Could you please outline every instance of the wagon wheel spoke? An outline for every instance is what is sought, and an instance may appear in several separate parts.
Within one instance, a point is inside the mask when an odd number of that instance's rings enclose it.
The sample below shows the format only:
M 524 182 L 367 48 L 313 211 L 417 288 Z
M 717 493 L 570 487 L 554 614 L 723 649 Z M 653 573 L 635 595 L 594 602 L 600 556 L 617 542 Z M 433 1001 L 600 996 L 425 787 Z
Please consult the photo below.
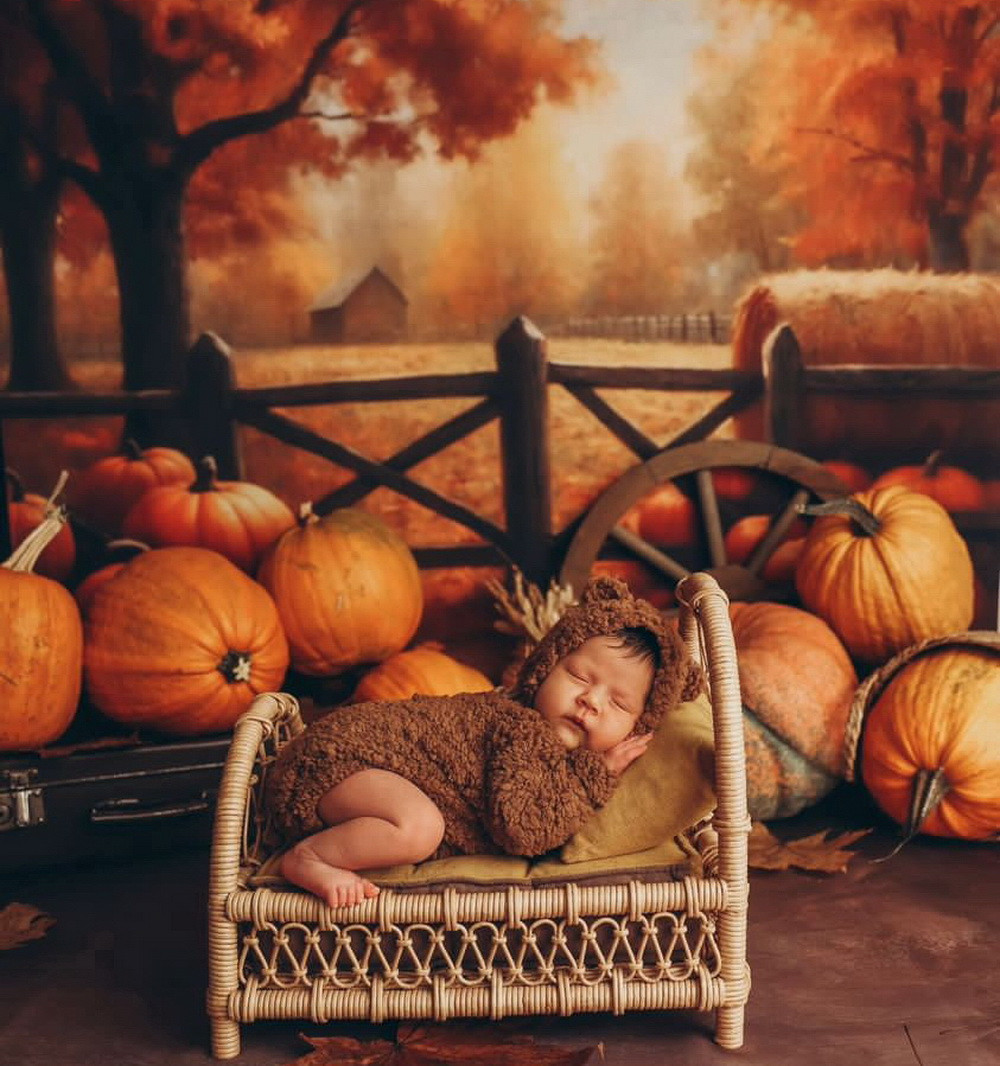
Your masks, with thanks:
M 701 515 L 709 549 L 709 555 L 713 568 L 725 565 L 728 561 L 724 543 L 721 518 L 713 477 L 710 469 L 699 469 L 695 475 Z
M 638 536 L 620 525 L 615 525 L 609 533 L 612 538 L 658 572 L 678 582 L 689 575 L 690 571 L 669 555 L 663 552 Z
M 750 573 L 757 575 L 778 547 L 793 524 L 799 516 L 801 507 L 809 500 L 811 493 L 806 489 L 798 489 L 772 523 L 767 532 L 745 562 L 745 567 Z

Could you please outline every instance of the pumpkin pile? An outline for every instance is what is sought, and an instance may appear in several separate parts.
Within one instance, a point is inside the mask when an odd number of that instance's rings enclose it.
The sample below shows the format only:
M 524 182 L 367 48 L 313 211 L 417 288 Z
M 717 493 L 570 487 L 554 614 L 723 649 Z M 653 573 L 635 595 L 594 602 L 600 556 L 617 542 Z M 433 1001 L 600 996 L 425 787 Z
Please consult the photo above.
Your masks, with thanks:
M 354 700 L 488 690 L 493 684 L 484 674 L 448 656 L 440 646 L 408 647 L 422 618 L 424 589 L 414 556 L 402 539 L 375 516 L 348 507 L 320 517 L 304 504 L 298 519 L 282 500 L 257 484 L 219 479 L 211 455 L 195 463 L 169 447 L 142 450 L 128 443 L 122 454 L 99 460 L 80 473 L 69 497 L 81 512 L 80 528 L 112 535 L 84 575 L 74 576 L 73 512 L 56 503 L 68 478 L 64 474 L 49 500 L 25 492 L 13 471 L 6 478 L 14 553 L 0 569 L 0 595 L 19 624 L 6 629 L 0 653 L 13 692 L 0 707 L 0 751 L 34 750 L 58 740 L 74 720 L 82 698 L 109 721 L 131 728 L 179 738 L 227 731 L 260 692 L 279 690 L 295 676 L 322 678 L 363 675 Z
M 763 580 L 789 602 L 731 603 L 731 614 L 743 697 L 750 814 L 761 820 L 789 817 L 818 802 L 843 780 L 860 780 L 883 811 L 909 834 L 919 832 L 979 839 L 1000 833 L 1000 754 L 994 757 L 985 724 L 1000 704 L 1000 635 L 969 632 L 984 590 L 953 515 L 992 506 L 988 484 L 934 454 L 925 463 L 891 469 L 876 477 L 857 464 L 835 459 L 824 463 L 853 494 L 804 509 L 760 569 Z M 658 487 L 623 517 L 622 524 L 669 551 L 691 542 L 691 504 L 674 485 Z M 753 512 L 728 522 L 723 541 L 729 564 L 750 565 L 773 520 Z M 646 598 L 650 571 L 637 561 L 606 563 Z M 857 700 L 882 670 L 893 673 L 861 711 Z M 949 650 L 923 653 L 911 665 L 908 658 L 921 648 Z M 742 502 L 753 511 L 753 496 L 747 491 Z

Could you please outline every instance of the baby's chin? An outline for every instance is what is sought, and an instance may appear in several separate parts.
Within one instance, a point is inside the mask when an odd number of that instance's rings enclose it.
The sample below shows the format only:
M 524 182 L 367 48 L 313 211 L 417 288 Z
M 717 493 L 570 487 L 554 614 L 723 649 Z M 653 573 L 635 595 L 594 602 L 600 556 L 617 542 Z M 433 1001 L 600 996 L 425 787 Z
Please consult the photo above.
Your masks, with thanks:
M 558 738 L 566 749 L 572 751 L 586 746 L 586 736 L 580 729 L 567 720 L 560 720 L 552 724 Z

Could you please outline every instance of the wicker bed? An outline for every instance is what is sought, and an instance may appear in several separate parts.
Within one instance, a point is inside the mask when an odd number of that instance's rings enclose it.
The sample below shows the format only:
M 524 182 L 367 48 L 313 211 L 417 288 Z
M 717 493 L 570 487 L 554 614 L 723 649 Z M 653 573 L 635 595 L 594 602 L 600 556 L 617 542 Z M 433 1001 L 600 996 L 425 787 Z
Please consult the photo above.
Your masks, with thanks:
M 746 957 L 748 815 L 739 682 L 726 596 L 708 574 L 693 574 L 679 585 L 681 631 L 690 650 L 707 665 L 714 722 L 717 807 L 712 818 L 684 834 L 687 863 L 579 875 L 571 865 L 542 877 L 497 875 L 486 883 L 440 881 L 403 887 L 384 886 L 376 898 L 338 911 L 268 874 L 274 859 L 260 805 L 261 786 L 277 750 L 303 727 L 295 699 L 284 692 L 260 695 L 236 725 L 218 796 L 210 866 L 208 1010 L 214 1056 L 228 1059 L 240 1053 L 240 1024 L 262 1019 L 308 1019 L 319 1025 L 333 1019 L 435 1019 L 678 1009 L 715 1010 L 715 1040 L 726 1049 L 741 1047 L 750 980 Z

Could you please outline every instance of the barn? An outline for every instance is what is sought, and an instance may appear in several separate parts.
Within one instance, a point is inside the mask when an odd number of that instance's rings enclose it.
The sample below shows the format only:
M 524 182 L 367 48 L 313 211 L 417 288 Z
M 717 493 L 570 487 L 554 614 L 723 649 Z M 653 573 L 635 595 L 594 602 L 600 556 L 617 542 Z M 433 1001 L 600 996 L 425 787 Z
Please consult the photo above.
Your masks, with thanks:
M 373 267 L 365 273 L 337 281 L 318 296 L 309 310 L 311 339 L 316 342 L 329 343 L 352 343 L 402 340 L 406 337 L 408 301 L 405 295 L 386 273 L 378 267 Z

